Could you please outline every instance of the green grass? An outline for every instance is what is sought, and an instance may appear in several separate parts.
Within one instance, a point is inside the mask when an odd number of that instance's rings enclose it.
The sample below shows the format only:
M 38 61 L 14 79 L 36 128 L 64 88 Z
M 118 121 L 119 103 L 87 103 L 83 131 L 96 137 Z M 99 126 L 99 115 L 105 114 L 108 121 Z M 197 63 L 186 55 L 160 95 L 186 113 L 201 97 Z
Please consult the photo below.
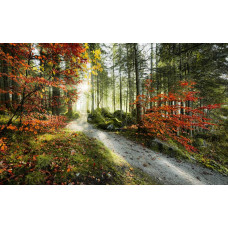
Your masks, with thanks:
M 52 134 L 44 134 L 36 136 L 29 134 L 18 134 L 8 135 L 8 139 L 10 138 L 8 145 L 8 151 L 4 154 L 0 154 L 0 184 L 40 184 L 84 184 L 88 185 L 92 184 L 96 185 L 103 184 L 109 185 L 144 184 L 156 184 L 149 176 L 138 169 L 132 167 L 120 157 L 109 150 L 100 142 L 95 139 L 87 137 L 87 136 L 80 132 L 74 133 L 65 130 Z

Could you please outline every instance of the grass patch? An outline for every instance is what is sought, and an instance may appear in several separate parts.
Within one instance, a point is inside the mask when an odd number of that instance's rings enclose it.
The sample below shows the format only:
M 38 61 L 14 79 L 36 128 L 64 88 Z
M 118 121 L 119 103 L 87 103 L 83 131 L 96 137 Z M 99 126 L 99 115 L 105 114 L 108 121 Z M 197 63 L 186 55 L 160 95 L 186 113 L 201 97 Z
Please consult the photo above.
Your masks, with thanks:
M 0 155 L 0 184 L 40 184 L 52 184 L 56 185 L 75 184 L 97 184 L 121 185 L 130 184 L 156 184 L 149 176 L 138 169 L 132 167 L 120 157 L 109 150 L 100 142 L 95 139 L 87 137 L 85 134 L 78 132 L 73 134 L 70 130 L 66 130 L 52 134 L 42 134 L 35 136 L 27 133 L 8 135 L 8 143 L 8 149 L 6 153 Z

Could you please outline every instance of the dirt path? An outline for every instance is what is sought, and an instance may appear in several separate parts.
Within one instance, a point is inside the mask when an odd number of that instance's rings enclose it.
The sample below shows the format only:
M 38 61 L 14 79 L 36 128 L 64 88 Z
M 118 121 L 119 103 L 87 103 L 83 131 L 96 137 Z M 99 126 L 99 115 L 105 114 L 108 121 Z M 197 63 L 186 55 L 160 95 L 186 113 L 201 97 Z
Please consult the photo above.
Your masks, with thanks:
M 206 168 L 200 166 L 200 165 L 184 161 L 179 162 L 174 158 L 168 156 L 161 153 L 155 152 L 125 138 L 124 137 L 111 132 L 106 132 L 95 128 L 90 124 L 87 123 L 85 119 L 81 119 L 76 121 L 71 122 L 67 127 L 72 130 L 78 131 L 82 131 L 89 136 L 97 139 L 104 143 L 106 147 L 107 147 L 125 159 L 130 164 L 141 169 L 157 180 L 158 183 L 171 185 L 175 184 L 182 185 L 195 185 L 210 184 L 214 185 L 217 184 L 221 185 L 228 184 L 228 177 L 222 175 L 216 172 Z

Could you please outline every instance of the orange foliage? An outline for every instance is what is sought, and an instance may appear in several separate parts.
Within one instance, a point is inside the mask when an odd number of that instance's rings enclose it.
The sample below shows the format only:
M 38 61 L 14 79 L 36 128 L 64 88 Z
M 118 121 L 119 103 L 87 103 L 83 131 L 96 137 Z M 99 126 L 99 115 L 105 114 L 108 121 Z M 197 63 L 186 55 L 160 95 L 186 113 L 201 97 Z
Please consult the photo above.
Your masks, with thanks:
M 12 80 L 12 87 L 3 89 L 0 90 L 0 94 L 8 93 L 17 98 L 16 102 L 12 100 L 10 104 L 5 101 L 0 104 L 0 111 L 6 112 L 12 117 L 12 121 L 9 121 L 7 125 L 0 126 L 0 134 L 7 129 L 13 131 L 24 131 L 37 133 L 40 132 L 52 130 L 64 125 L 65 118 L 61 116 L 55 116 L 51 115 L 46 111 L 48 106 L 49 110 L 57 105 L 60 109 L 61 102 L 65 104 L 70 101 L 72 102 L 76 101 L 78 95 L 76 91 L 69 91 L 67 90 L 81 81 L 78 79 L 81 65 L 87 62 L 83 54 L 85 51 L 84 45 L 76 43 L 71 44 L 69 43 L 40 43 L 35 45 L 26 43 L 24 44 L 0 44 L 0 61 L 8 67 L 8 69 L 13 69 L 5 73 L 0 73 L 0 78 L 6 76 L 10 80 Z M 63 91 L 59 96 L 55 96 L 50 99 L 49 92 L 50 86 L 52 89 L 57 88 Z M 19 129 L 11 123 L 19 117 L 21 124 Z M 59 67 L 64 60 L 67 63 L 64 67 Z M 40 53 L 36 51 L 40 49 Z
M 184 146 L 188 151 L 196 151 L 196 149 L 191 145 L 190 132 L 197 128 L 206 129 L 208 130 L 210 126 L 215 124 L 210 122 L 210 118 L 207 118 L 205 110 L 209 110 L 221 107 L 219 104 L 209 105 L 202 107 L 198 107 L 197 100 L 198 102 L 200 98 L 197 97 L 198 92 L 194 91 L 194 82 L 181 81 L 179 84 L 179 89 L 172 93 L 166 94 L 159 94 L 155 96 L 150 97 L 145 95 L 138 96 L 135 102 L 140 104 L 144 111 L 142 118 L 142 127 L 146 129 L 147 135 L 159 138 L 163 140 L 172 139 L 178 142 Z M 146 89 L 153 93 L 151 81 L 147 81 L 146 85 Z M 194 103 L 194 108 L 191 106 L 186 106 L 187 102 L 191 102 Z M 148 108 L 150 102 L 152 102 L 153 106 L 152 108 Z

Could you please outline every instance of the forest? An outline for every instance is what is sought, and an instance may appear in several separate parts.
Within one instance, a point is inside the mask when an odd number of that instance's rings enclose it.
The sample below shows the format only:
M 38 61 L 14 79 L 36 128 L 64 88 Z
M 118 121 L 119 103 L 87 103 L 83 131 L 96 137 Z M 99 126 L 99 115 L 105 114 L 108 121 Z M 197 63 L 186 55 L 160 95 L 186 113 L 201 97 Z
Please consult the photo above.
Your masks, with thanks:
M 127 185 L 182 184 L 228 184 L 228 105 L 228 44 L 222 43 L 0 43 L 0 184 L 5 185 L 13 184 L 26 185 L 93 185 L 98 184 Z

